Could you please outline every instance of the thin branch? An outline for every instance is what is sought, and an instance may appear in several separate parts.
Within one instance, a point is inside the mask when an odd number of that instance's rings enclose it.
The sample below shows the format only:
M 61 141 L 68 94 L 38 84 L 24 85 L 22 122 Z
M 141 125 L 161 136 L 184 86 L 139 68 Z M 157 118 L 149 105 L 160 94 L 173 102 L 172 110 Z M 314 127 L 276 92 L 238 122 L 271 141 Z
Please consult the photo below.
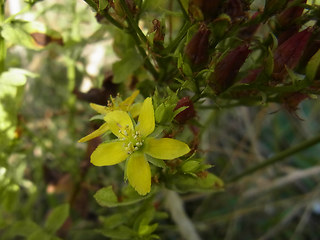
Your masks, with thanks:
M 158 77 L 158 73 L 155 68 L 153 64 L 150 61 L 145 51 L 141 45 L 141 43 L 148 44 L 148 40 L 141 30 L 136 22 L 133 18 L 132 14 L 129 9 L 125 1 L 126 0 L 120 0 L 121 6 L 125 12 L 126 16 L 126 20 L 128 24 L 128 29 L 127 27 L 128 32 L 133 38 L 139 51 L 142 56 L 144 60 L 144 65 L 150 72 L 156 80 Z
M 5 40 L 1 35 L 0 37 L 0 73 L 1 73 L 5 70 L 5 66 L 6 52 L 7 51 L 6 46 Z M 0 23 L 2 24 L 5 20 L 5 0 L 0 0 Z
M 270 191 L 280 188 L 284 186 L 302 179 L 314 176 L 319 176 L 320 172 L 320 166 L 316 166 L 305 170 L 298 170 L 286 176 L 273 181 L 269 184 L 262 187 L 260 186 L 254 189 L 246 191 L 243 195 L 244 198 L 250 198 L 254 197 L 259 196 L 264 193 Z
M 277 154 L 264 162 L 246 170 L 242 173 L 230 179 L 228 182 L 234 182 L 244 177 L 275 163 L 285 160 L 288 157 L 315 145 L 319 143 L 320 141 L 320 135 L 317 136 L 311 139 L 305 141 L 297 145 Z
M 178 0 L 178 2 L 179 4 L 184 17 L 186 20 L 190 21 L 189 15 L 188 14 L 184 8 L 183 4 L 182 4 L 181 0 Z
M 180 197 L 176 192 L 168 190 L 166 190 L 166 206 L 170 213 L 173 220 L 176 224 L 177 225 L 181 235 L 183 239 L 188 240 L 201 240 L 201 239 L 196 230 L 195 227 L 192 222 L 184 211 L 183 202 Z
M 165 53 L 170 54 L 172 54 L 176 49 L 181 42 L 181 41 L 185 36 L 186 35 L 188 30 L 192 25 L 193 24 L 189 22 L 185 22 L 185 23 L 178 34 L 176 38 L 169 44 L 165 50 Z

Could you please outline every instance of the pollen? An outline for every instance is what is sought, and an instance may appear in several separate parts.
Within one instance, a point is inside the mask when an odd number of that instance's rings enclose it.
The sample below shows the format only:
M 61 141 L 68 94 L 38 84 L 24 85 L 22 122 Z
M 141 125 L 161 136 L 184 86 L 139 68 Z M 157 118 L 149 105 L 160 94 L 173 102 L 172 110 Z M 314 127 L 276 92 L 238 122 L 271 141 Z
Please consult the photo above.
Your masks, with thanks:
M 140 133 L 138 132 L 137 131 L 132 134 L 127 134 L 129 133 L 125 130 L 121 131 L 121 134 L 125 136 L 125 138 L 123 138 L 124 142 L 124 146 L 125 152 L 126 150 L 128 154 L 132 154 L 134 152 L 139 150 L 143 145 L 144 140 L 141 137 Z

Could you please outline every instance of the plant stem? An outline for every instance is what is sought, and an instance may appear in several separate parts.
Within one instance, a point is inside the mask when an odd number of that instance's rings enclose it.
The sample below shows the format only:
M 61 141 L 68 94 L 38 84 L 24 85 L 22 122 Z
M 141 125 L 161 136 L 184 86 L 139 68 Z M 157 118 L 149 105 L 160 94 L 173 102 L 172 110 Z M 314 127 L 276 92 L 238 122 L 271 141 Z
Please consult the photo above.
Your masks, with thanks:
M 144 60 L 144 66 L 147 68 L 156 80 L 158 77 L 158 73 L 153 65 L 150 61 L 146 53 L 141 44 L 142 43 L 149 45 L 148 40 L 139 27 L 137 23 L 134 19 L 125 1 L 126 0 L 120 0 L 121 6 L 123 9 L 126 15 L 126 20 L 128 24 L 128 28 L 127 29 L 129 34 L 132 36 L 136 43 L 136 47 L 137 47 Z
M 5 69 L 6 49 L 6 45 L 5 40 L 1 35 L 0 37 L 0 73 L 2 73 Z M 2 25 L 4 23 L 5 19 L 5 0 L 0 0 L 0 25 Z
M 184 7 L 181 1 L 182 0 L 178 0 L 178 2 L 180 6 L 182 12 L 185 19 L 189 21 L 189 19 L 190 21 L 189 16 Z
M 103 10 L 101 13 L 108 21 L 118 28 L 122 30 L 124 29 L 123 25 L 117 21 L 112 17 L 110 16 L 107 10 Z
M 183 202 L 179 195 L 175 192 L 170 190 L 166 190 L 165 192 L 166 200 L 166 207 L 170 213 L 173 220 L 177 225 L 180 233 L 183 238 L 183 239 L 190 240 L 201 240 L 200 236 L 198 234 L 194 225 L 186 213 L 183 206 Z
M 99 11 L 97 4 L 94 1 L 90 0 L 83 0 L 98 13 L 99 13 L 103 16 L 112 24 L 118 28 L 122 30 L 124 29 L 124 28 L 121 23 L 118 22 L 113 18 L 109 15 L 107 10 Z
M 178 34 L 178 36 L 169 44 L 165 50 L 165 53 L 168 54 L 173 54 L 173 53 L 181 42 L 181 41 L 185 36 L 186 35 L 189 28 L 191 27 L 192 23 L 188 22 L 185 22 L 185 23 Z
M 305 141 L 286 150 L 277 154 L 264 162 L 246 170 L 242 173 L 230 179 L 228 182 L 234 182 L 240 179 L 257 171 L 275 163 L 278 162 L 285 160 L 288 157 L 295 154 L 296 153 L 304 150 L 320 142 L 320 135 L 317 136 L 311 139 Z
M 126 0 L 120 0 L 121 6 L 123 9 L 126 15 L 126 19 L 128 23 L 129 27 L 131 27 L 140 38 L 143 43 L 148 44 L 148 40 L 142 31 L 139 27 L 132 14 L 125 1 Z

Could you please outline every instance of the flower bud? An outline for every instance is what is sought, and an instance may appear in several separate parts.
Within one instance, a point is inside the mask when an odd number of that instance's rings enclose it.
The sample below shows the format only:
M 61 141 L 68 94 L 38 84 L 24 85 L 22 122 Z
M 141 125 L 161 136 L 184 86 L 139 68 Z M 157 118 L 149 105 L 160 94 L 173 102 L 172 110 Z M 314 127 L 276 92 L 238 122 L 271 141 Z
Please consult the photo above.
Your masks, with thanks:
M 278 45 L 280 45 L 287 40 L 292 36 L 300 31 L 299 30 L 300 27 L 296 25 L 293 25 L 289 27 L 284 29 L 284 30 L 279 33 L 277 38 L 278 42 Z
M 285 76 L 287 73 L 285 66 L 290 69 L 293 69 L 298 63 L 302 55 L 310 37 L 312 32 L 309 28 L 305 30 L 297 33 L 292 36 L 287 40 L 280 45 L 276 50 L 274 54 L 274 62 L 273 77 L 277 80 L 282 80 Z
M 260 66 L 259 68 L 251 70 L 245 78 L 241 80 L 241 83 L 244 83 L 249 84 L 255 81 L 258 76 L 263 70 L 262 66 L 261 68 Z
M 244 9 L 248 7 L 245 6 L 245 1 L 235 0 L 228 0 L 226 4 L 224 13 L 228 14 L 231 18 L 233 22 L 237 22 L 240 19 L 246 16 Z
M 277 19 L 279 23 L 282 27 L 292 25 L 292 22 L 296 20 L 299 16 L 300 17 L 304 9 L 303 7 L 299 6 L 299 4 L 306 3 L 306 0 L 300 0 L 300 3 L 293 6 L 290 6 L 280 13 Z M 290 0 L 289 3 L 292 2 L 292 0 Z
M 269 16 L 269 17 L 274 14 L 281 11 L 286 5 L 288 1 L 289 0 L 266 0 L 265 5 L 264 12 L 264 16 Z
M 214 72 L 210 75 L 209 79 L 209 83 L 211 87 L 215 92 L 217 94 L 219 94 L 227 89 L 234 84 L 234 81 L 237 74 L 241 66 L 242 66 L 250 52 L 249 47 L 248 45 L 242 45 L 229 52 L 216 66 Z
M 304 66 L 308 63 L 311 58 L 320 48 L 320 32 L 318 31 L 319 32 L 314 32 L 310 38 L 309 44 L 307 45 L 305 49 L 302 57 L 301 58 L 300 63 L 303 67 Z
M 195 65 L 202 65 L 207 63 L 209 57 L 208 53 L 209 45 L 209 39 L 210 31 L 205 25 L 201 25 L 200 28 L 196 34 L 195 34 L 187 45 L 185 49 L 185 53 L 191 62 Z
M 259 27 L 260 25 L 260 23 L 254 23 L 250 24 L 251 20 L 253 23 L 260 14 L 261 16 L 261 12 L 258 11 L 251 17 L 248 23 L 250 25 L 242 29 L 239 33 L 239 37 L 244 40 L 248 40 L 251 39 Z
M 210 20 L 214 19 L 217 15 L 219 10 L 219 6 L 222 1 L 220 0 L 191 0 L 189 3 L 189 7 L 188 11 L 192 18 L 199 20 Z M 200 10 L 200 14 L 199 12 Z
M 175 116 L 175 120 L 181 124 L 183 124 L 190 119 L 192 119 L 196 115 L 193 103 L 190 99 L 189 97 L 182 97 L 178 102 L 175 108 L 173 109 L 175 110 L 179 109 L 179 108 L 187 106 L 188 108 L 185 109 Z

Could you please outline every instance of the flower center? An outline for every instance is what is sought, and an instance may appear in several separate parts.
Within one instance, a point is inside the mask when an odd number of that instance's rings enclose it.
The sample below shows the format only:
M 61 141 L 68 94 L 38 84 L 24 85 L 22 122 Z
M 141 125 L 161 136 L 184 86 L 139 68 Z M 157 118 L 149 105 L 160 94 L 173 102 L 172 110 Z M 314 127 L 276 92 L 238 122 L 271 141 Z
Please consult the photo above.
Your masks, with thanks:
M 124 143 L 123 145 L 128 154 L 132 154 L 135 151 L 139 150 L 143 145 L 144 140 L 141 135 L 139 131 L 128 131 L 128 129 L 126 129 L 122 131 L 120 129 L 119 131 L 123 136 L 122 141 L 123 139 Z

